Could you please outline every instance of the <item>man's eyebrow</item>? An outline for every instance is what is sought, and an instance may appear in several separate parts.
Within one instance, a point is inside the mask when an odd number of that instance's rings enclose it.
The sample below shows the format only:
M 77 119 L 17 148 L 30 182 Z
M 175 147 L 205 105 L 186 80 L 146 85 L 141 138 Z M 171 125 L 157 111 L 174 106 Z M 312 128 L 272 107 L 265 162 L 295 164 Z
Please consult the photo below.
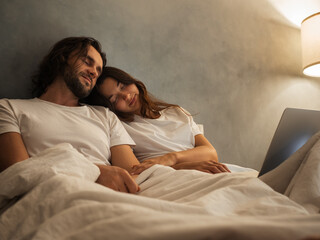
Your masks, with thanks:
M 86 58 L 91 62 L 95 63 L 95 61 L 91 56 L 87 55 Z M 96 68 L 99 74 L 99 76 L 102 72 L 102 68 L 99 66 Z

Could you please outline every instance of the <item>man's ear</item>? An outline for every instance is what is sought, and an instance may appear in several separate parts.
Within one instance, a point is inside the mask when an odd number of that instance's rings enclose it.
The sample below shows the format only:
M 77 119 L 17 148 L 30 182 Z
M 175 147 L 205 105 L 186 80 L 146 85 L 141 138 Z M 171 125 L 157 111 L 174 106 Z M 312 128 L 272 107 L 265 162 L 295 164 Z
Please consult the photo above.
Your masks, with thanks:
M 68 57 L 63 55 L 59 55 L 61 56 L 58 56 L 58 62 L 62 63 L 63 65 L 67 64 Z
M 65 56 L 61 56 L 61 62 L 66 63 L 67 62 L 67 58 Z

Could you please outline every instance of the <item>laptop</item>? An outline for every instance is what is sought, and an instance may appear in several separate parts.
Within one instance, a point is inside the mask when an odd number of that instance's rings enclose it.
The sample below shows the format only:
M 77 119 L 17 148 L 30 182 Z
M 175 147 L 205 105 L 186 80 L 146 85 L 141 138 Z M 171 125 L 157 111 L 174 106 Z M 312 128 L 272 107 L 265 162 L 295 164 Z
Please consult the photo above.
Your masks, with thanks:
M 308 139 L 320 130 L 320 111 L 312 110 L 301 109 L 291 108 L 286 108 L 283 113 L 270 145 L 261 169 L 258 176 L 260 176 L 275 168 L 287 159 L 291 155 L 295 152 L 306 143 Z

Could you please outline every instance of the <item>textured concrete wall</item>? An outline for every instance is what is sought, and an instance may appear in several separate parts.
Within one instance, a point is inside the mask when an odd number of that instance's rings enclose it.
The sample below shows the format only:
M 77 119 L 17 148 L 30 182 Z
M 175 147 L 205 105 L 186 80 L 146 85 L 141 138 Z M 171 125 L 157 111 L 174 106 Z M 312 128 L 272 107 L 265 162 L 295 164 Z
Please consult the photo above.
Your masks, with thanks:
M 217 149 L 221 161 L 260 169 L 261 165 L 282 112 L 287 107 L 320 109 L 320 79 L 303 77 L 301 73 L 300 30 L 293 27 L 281 16 L 267 0 L 104 0 L 93 0 L 89 1 L 75 0 L 27 0 L 2 0 L 0 11 L 1 42 L 0 49 L 2 54 L 0 65 L 1 79 L 0 98 L 26 98 L 30 96 L 30 82 L 29 77 L 42 57 L 55 42 L 67 36 L 91 36 L 98 39 L 107 53 L 108 65 L 120 67 L 146 83 L 149 90 L 158 98 L 181 105 L 193 114 L 196 122 L 204 124 L 205 135 Z

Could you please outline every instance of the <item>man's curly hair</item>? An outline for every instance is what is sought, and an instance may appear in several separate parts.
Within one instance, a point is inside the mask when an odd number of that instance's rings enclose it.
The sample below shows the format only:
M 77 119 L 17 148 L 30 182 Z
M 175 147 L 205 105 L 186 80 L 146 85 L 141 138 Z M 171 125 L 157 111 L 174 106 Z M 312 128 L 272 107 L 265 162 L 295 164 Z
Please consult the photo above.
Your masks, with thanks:
M 96 49 L 99 53 L 103 61 L 103 68 L 107 63 L 106 56 L 104 52 L 102 52 L 101 45 L 98 41 L 93 38 L 89 37 L 69 37 L 63 39 L 55 44 L 50 51 L 44 58 L 41 62 L 37 71 L 32 77 L 32 93 L 34 97 L 39 97 L 46 91 L 48 87 L 54 80 L 58 76 L 63 74 L 67 65 L 68 57 L 69 59 L 70 54 L 77 50 L 77 56 L 86 56 L 88 49 L 89 44 Z

